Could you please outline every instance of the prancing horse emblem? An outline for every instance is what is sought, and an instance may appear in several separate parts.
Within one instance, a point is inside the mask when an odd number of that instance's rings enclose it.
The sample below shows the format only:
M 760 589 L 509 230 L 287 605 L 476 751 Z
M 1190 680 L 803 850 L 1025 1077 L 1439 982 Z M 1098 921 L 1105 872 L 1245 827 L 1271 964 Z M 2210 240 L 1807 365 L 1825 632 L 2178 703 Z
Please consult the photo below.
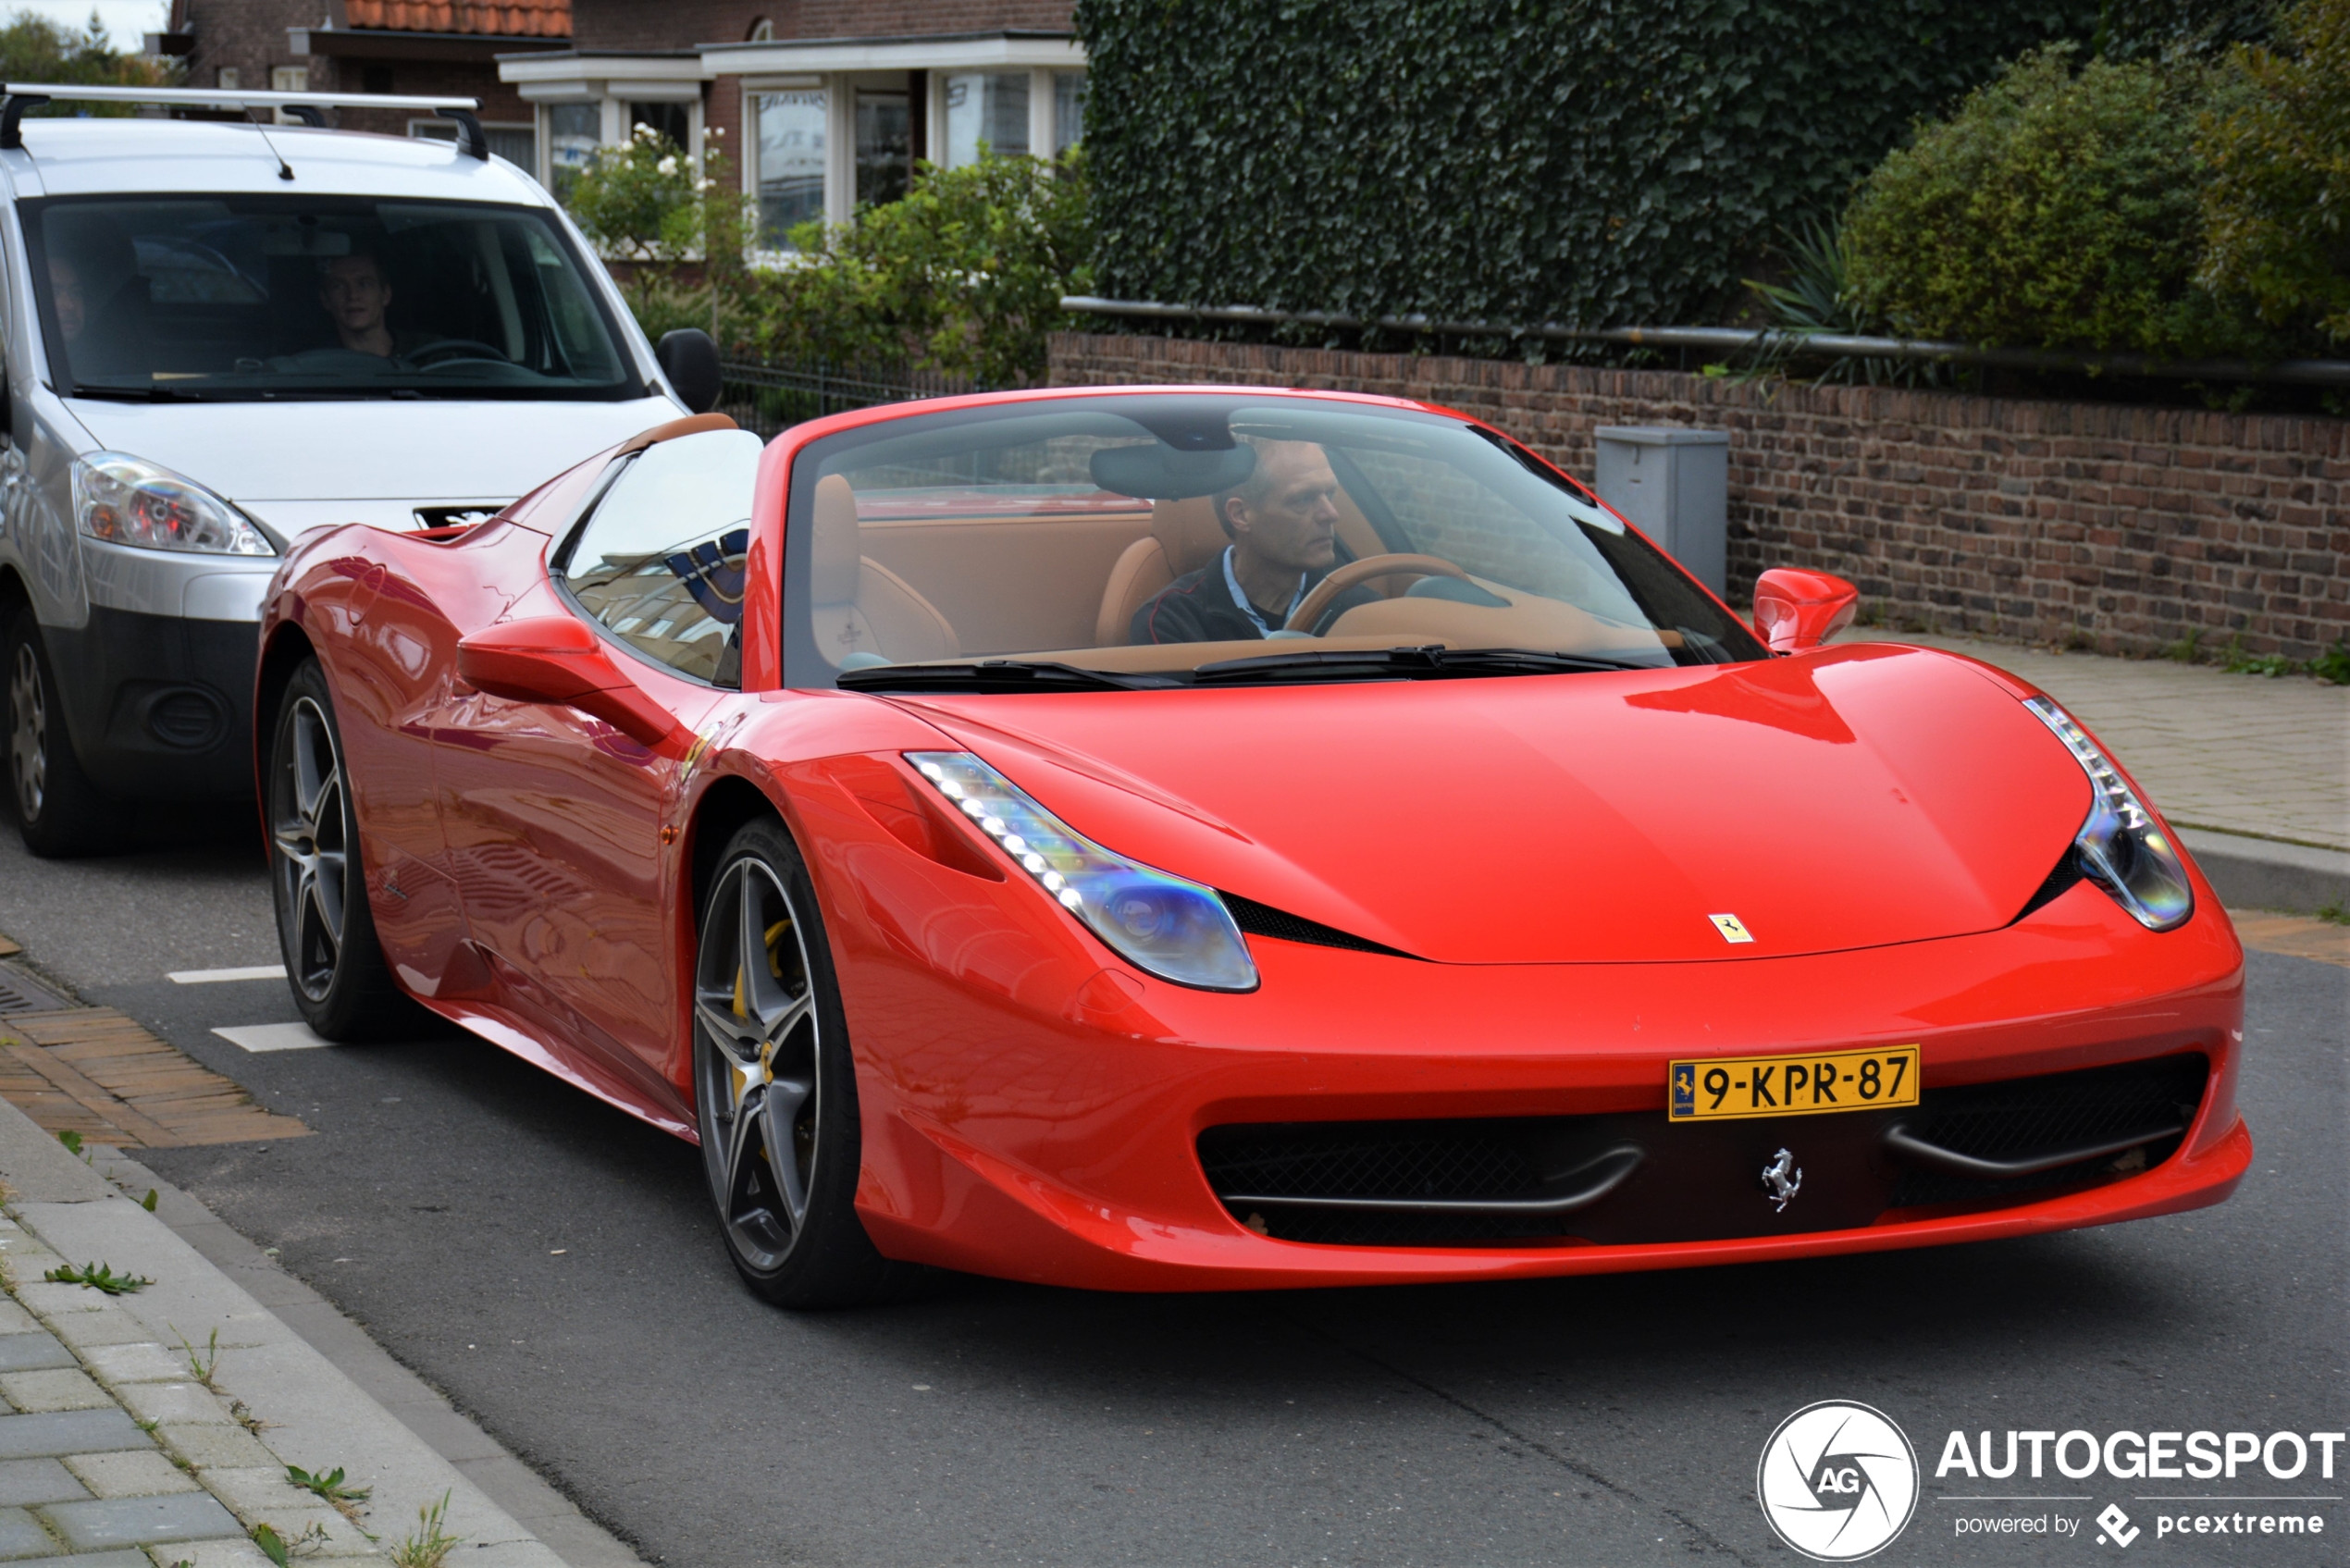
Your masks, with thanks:
M 1783 1147 L 1778 1150 L 1761 1173 L 1761 1183 L 1766 1197 L 1775 1202 L 1775 1212 L 1784 1212 L 1788 1202 L 1800 1191 L 1803 1174 L 1794 1164 L 1790 1151 Z

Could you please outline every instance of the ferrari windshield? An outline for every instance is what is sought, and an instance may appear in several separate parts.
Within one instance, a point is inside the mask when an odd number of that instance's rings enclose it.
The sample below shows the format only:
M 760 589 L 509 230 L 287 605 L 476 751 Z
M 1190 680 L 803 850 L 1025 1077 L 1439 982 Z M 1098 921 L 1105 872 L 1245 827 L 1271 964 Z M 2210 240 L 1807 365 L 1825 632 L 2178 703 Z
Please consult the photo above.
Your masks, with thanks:
M 1361 404 L 1240 392 L 1108 394 L 913 415 L 827 437 L 796 461 L 786 555 L 785 673 L 793 685 L 906 691 L 1064 690 L 1560 673 L 1733 661 L 1765 656 L 1750 633 L 1657 550 L 1529 452 L 1452 417 Z
M 57 387 L 68 395 L 151 401 L 224 401 L 308 396 L 603 399 L 635 396 L 641 390 L 578 256 L 550 216 L 526 207 L 335 196 L 169 195 L 23 203 L 33 281 Z

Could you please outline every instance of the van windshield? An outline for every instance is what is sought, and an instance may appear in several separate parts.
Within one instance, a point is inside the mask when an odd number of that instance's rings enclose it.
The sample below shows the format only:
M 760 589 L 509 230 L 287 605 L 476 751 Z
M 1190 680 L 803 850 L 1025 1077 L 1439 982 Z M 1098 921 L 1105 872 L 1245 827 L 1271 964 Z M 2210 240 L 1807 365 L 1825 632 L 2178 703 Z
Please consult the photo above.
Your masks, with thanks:
M 164 401 L 332 397 L 615 399 L 642 395 L 619 336 L 565 235 L 545 214 L 526 207 L 329 196 L 169 195 L 52 200 L 23 204 L 33 281 L 58 389 L 66 395 Z

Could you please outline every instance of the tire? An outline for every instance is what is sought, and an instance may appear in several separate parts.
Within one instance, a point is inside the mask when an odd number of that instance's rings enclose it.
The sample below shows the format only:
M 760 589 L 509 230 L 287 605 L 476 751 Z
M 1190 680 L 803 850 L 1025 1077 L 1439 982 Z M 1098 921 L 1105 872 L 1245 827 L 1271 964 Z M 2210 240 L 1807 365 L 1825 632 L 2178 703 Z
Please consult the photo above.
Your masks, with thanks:
M 71 740 L 56 678 L 36 618 L 29 606 L 20 606 L 9 619 L 6 650 L 7 694 L 9 799 L 27 849 L 43 858 L 75 856 L 128 845 L 126 835 L 106 831 L 116 813 L 84 773 Z
M 854 1075 L 838 990 L 806 865 L 781 821 L 763 818 L 742 826 L 725 846 L 699 924 L 693 1006 L 697 1116 L 709 1186 L 729 1256 L 749 1289 L 774 1305 L 810 1309 L 863 1304 L 901 1294 L 923 1271 L 881 1256 L 852 1207 L 860 1167 L 860 1140 Z
M 358 833 L 334 710 L 322 668 L 314 658 L 296 669 L 278 701 L 264 786 L 273 900 L 289 983 L 298 1008 L 313 1031 L 330 1042 L 365 1040 L 413 1019 L 414 1013 L 391 977 L 377 939 L 365 891 Z

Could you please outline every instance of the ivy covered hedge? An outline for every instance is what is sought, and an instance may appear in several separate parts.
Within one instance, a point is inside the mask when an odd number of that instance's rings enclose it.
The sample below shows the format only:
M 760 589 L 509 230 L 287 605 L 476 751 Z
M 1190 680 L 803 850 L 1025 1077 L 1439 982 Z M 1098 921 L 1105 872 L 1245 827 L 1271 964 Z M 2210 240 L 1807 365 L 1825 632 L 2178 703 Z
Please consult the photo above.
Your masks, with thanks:
M 1173 302 L 1590 325 L 1724 320 L 1739 307 L 1757 257 L 1805 216 L 1839 209 L 1854 181 L 1902 140 L 1918 116 L 1939 113 L 2024 49 L 2096 31 L 2097 0 L 1077 0 L 1091 69 L 1087 126 L 1098 293 Z

